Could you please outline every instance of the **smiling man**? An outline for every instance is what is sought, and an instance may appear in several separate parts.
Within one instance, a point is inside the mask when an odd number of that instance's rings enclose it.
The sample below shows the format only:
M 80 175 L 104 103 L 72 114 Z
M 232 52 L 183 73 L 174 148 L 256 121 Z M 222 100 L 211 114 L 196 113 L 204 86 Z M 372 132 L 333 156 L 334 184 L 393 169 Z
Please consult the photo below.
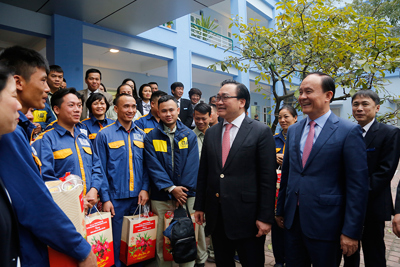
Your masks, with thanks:
M 83 191 L 86 202 L 86 208 L 92 207 L 97 201 L 97 194 L 102 185 L 103 177 L 99 159 L 93 151 L 92 145 L 88 137 L 84 134 L 75 126 L 79 121 L 81 113 L 81 102 L 78 97 L 79 93 L 73 88 L 59 90 L 54 94 L 51 101 L 52 107 L 58 118 L 57 122 L 51 130 L 46 131 L 37 137 L 32 144 L 33 152 L 41 160 L 42 164 L 41 170 L 44 181 L 58 180 L 59 178 L 64 176 L 66 172 L 80 176 L 83 181 L 84 187 Z
M 270 129 L 267 125 L 257 122 L 246 116 L 246 111 L 250 105 L 250 93 L 245 85 L 233 80 L 222 81 L 221 87 L 216 97 L 218 113 L 224 120 L 211 128 L 207 129 L 202 149 L 196 194 L 195 211 L 196 222 L 201 225 L 207 220 L 205 231 L 206 235 L 211 234 L 217 266 L 235 266 L 234 260 L 235 250 L 238 254 L 243 267 L 263 267 L 265 260 L 264 246 L 266 234 L 270 231 L 274 218 L 274 199 L 276 179 L 275 162 L 275 143 Z
M 190 128 L 192 124 L 193 120 L 193 108 L 190 100 L 182 98 L 184 91 L 184 85 L 180 82 L 176 82 L 172 84 L 171 85 L 171 92 L 177 101 L 178 105 L 179 110 L 180 109 L 179 113 L 179 117 L 183 124 L 188 127 Z
M 79 266 L 97 266 L 96 258 L 89 244 L 75 228 L 69 219 L 53 200 L 52 196 L 41 178 L 39 169 L 32 155 L 32 150 L 29 144 L 29 139 L 33 126 L 25 115 L 30 108 L 43 109 L 49 90 L 46 82 L 48 67 L 47 61 L 36 51 L 18 46 L 14 46 L 3 50 L 0 56 L 0 61 L 13 70 L 17 89 L 17 98 L 22 107 L 17 128 L 13 133 L 3 135 L 0 141 L 0 176 L 11 198 L 13 208 L 16 213 L 18 223 L 21 266 L 44 267 L 49 267 L 48 246 L 79 260 Z M 12 261 L 16 264 L 16 260 Z
M 132 95 L 123 94 L 116 97 L 114 108 L 118 116 L 117 121 L 103 128 L 98 134 L 95 140 L 95 149 L 100 158 L 103 171 L 107 178 L 104 182 L 106 186 L 100 195 L 103 202 L 103 211 L 111 212 L 112 216 L 112 227 L 114 246 L 115 267 L 124 266 L 119 259 L 123 216 L 133 215 L 138 205 L 145 205 L 149 198 L 149 180 L 146 169 L 144 169 L 143 164 L 144 139 L 145 133 L 135 125 L 133 121 L 136 111 L 136 102 Z
M 368 194 L 368 171 L 365 146 L 362 136 L 361 127 L 355 124 L 337 117 L 330 111 L 330 104 L 335 92 L 335 83 L 331 77 L 323 73 L 311 73 L 302 82 L 299 89 L 300 93 L 298 100 L 304 114 L 309 115 L 305 119 L 290 126 L 287 133 L 285 153 L 282 168 L 281 182 L 276 213 L 276 220 L 279 226 L 285 229 L 286 267 L 306 266 L 325 267 L 332 266 L 339 266 L 340 253 L 349 256 L 357 250 L 358 242 L 361 238 Z
M 376 115 L 380 108 L 380 98 L 376 93 L 370 90 L 361 90 L 352 96 L 352 108 L 353 116 L 363 129 L 363 135 L 366 146 L 369 178 L 369 194 L 367 210 L 361 242 L 363 250 L 365 267 L 377 267 L 386 266 L 384 234 L 385 221 L 391 221 L 391 215 L 394 215 L 391 191 L 391 181 L 395 173 L 399 161 L 400 151 L 399 147 L 400 143 L 400 139 L 399 129 L 393 126 L 380 123 L 375 119 Z M 345 259 L 345 266 L 359 266 L 360 260 L 360 255 L 359 250 L 353 255 Z M 400 222 L 398 215 L 393 221 L 394 232 L 397 233 L 396 225 Z
M 86 71 L 85 78 L 85 83 L 87 84 L 88 88 L 81 91 L 80 92 L 83 96 L 82 102 L 83 104 L 81 119 L 81 120 L 85 119 L 89 117 L 89 111 L 87 107 L 86 106 L 86 102 L 92 93 L 100 93 L 107 97 L 106 98 L 110 106 L 113 104 L 113 96 L 110 94 L 106 92 L 100 91 L 99 88 L 101 83 L 102 75 L 99 69 L 89 69 Z
M 165 95 L 159 98 L 158 103 L 158 112 L 160 121 L 156 128 L 149 132 L 145 139 L 145 164 L 149 173 L 151 192 L 151 203 L 152 211 L 158 215 L 160 219 L 157 228 L 157 235 L 156 252 L 157 266 L 163 267 L 172 266 L 172 262 L 164 261 L 163 252 L 163 246 L 164 216 L 167 211 L 173 211 L 176 205 L 181 205 L 185 208 L 187 202 L 190 214 L 194 212 L 193 207 L 199 162 L 196 135 L 180 121 L 178 119 L 179 110 L 176 99 L 172 96 Z M 181 266 L 190 267 L 194 266 L 194 261 L 179 265 Z

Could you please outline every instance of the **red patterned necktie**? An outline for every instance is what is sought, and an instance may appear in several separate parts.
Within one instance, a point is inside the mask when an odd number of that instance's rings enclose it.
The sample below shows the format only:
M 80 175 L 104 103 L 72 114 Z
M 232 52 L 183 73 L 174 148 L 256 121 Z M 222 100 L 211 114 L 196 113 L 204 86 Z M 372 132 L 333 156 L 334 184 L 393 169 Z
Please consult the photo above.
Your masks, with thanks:
M 222 142 L 222 166 L 224 166 L 230 150 L 230 129 L 232 128 L 233 124 L 226 124 Z
M 304 167 L 306 163 L 312 149 L 314 136 L 315 130 L 314 126 L 316 125 L 315 121 L 310 121 L 310 127 L 308 135 L 306 141 L 303 151 L 302 161 L 303 167 Z

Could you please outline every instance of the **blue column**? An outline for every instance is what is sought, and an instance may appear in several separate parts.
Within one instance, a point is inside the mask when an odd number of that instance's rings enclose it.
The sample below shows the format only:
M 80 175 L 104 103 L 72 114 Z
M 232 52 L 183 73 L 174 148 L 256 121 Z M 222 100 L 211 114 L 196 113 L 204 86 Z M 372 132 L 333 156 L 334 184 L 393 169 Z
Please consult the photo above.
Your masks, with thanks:
M 230 4 L 231 10 L 231 17 L 234 18 L 238 15 L 243 23 L 247 23 L 247 7 L 246 0 L 231 0 Z M 248 89 L 250 88 L 249 73 L 250 72 L 239 72 L 237 76 L 234 77 L 235 80 L 239 82 L 244 84 Z M 239 34 L 239 29 L 235 27 L 232 27 L 232 35 L 235 34 Z M 239 46 L 238 42 L 238 38 L 233 38 L 234 46 L 234 47 Z M 250 107 L 249 107 L 248 111 L 249 113 L 250 118 L 251 116 L 250 111 Z
M 176 19 L 176 28 L 178 35 L 177 37 L 179 41 L 174 51 L 174 58 L 168 62 L 168 93 L 170 93 L 170 85 L 175 82 L 182 82 L 184 85 L 184 93 L 183 97 L 188 99 L 188 92 L 192 86 L 192 75 L 191 52 L 188 47 L 187 43 L 189 39 L 190 31 L 190 18 L 188 15 L 180 18 Z
M 247 24 L 247 9 L 246 0 L 231 0 L 230 2 L 231 14 L 231 18 L 235 18 L 238 15 L 242 22 Z M 232 35 L 234 47 L 238 46 L 238 39 L 233 37 L 233 34 L 239 34 L 239 29 L 235 27 L 232 27 Z
M 78 90 L 82 90 L 84 80 L 83 73 L 83 22 L 58 15 L 52 15 L 52 36 L 47 40 L 46 47 L 46 55 L 50 65 L 55 64 L 61 66 L 64 72 L 64 78 L 66 79 L 68 87 L 74 87 Z

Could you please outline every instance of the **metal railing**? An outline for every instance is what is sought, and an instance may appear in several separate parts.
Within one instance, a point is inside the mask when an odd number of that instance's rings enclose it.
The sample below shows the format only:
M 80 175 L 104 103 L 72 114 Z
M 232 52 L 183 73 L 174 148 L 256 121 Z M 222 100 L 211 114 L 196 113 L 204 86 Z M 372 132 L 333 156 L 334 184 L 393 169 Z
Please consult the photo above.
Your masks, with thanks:
M 219 46 L 226 49 L 230 49 L 233 50 L 233 41 L 232 39 L 215 32 L 214 32 L 199 25 L 192 23 L 191 24 L 191 36 L 195 38 L 209 42 L 212 44 Z

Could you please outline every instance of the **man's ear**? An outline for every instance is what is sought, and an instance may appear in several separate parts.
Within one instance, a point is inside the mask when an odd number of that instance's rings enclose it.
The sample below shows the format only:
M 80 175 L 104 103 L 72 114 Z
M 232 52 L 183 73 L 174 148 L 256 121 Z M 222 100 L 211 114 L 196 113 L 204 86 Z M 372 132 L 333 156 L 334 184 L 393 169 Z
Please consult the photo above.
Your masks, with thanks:
M 54 106 L 53 109 L 54 112 L 57 116 L 57 118 L 60 112 L 60 110 L 58 106 Z
M 240 104 L 240 108 L 244 108 L 246 103 L 246 100 L 244 99 L 238 99 Z
M 25 84 L 26 83 L 24 78 L 22 76 L 18 75 L 15 75 L 13 76 L 16 83 L 16 87 L 17 91 L 21 92 L 22 91 Z
M 327 91 L 329 92 L 325 92 L 328 99 L 329 99 L 328 102 L 332 101 L 331 100 L 334 96 L 334 95 L 333 91 Z
M 114 105 L 114 110 L 117 114 L 118 113 L 118 109 L 117 105 Z

